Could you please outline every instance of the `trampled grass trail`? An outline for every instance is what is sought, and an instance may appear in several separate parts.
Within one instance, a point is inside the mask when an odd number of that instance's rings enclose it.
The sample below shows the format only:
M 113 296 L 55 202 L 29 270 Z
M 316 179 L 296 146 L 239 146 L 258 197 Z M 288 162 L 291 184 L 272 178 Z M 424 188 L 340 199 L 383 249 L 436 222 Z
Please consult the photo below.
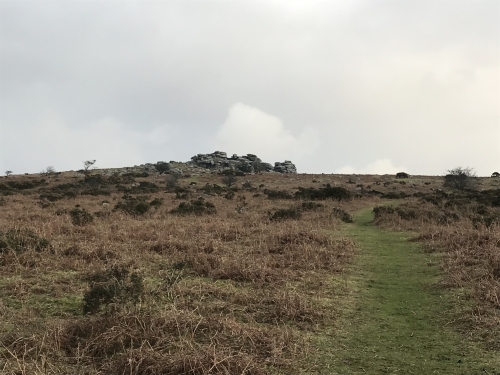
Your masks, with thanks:
M 349 225 L 347 233 L 356 240 L 361 249 L 359 257 L 346 281 L 349 287 L 355 290 L 341 315 L 341 323 L 337 328 L 341 333 L 340 341 L 333 335 L 326 335 L 320 344 L 324 353 L 329 345 L 332 351 L 323 358 L 323 364 L 317 373 L 324 374 L 480 374 L 500 374 L 500 359 L 497 354 L 488 353 L 456 333 L 448 323 L 446 311 L 450 309 L 450 294 L 434 285 L 439 276 L 439 267 L 429 254 L 423 253 L 420 244 L 408 241 L 408 234 L 383 230 L 372 224 L 373 214 L 371 208 L 359 212 L 354 223 Z

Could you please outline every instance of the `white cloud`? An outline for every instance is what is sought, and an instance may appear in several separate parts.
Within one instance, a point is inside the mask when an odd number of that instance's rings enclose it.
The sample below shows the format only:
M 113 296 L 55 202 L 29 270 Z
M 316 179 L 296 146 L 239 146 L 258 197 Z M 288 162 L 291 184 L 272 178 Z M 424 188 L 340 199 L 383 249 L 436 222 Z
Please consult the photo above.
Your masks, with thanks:
M 351 166 L 345 166 L 337 170 L 336 173 L 343 174 L 376 174 L 380 175 L 385 174 L 394 174 L 400 172 L 404 172 L 408 170 L 404 167 L 396 167 L 390 159 L 378 159 L 373 162 L 363 167 L 358 169 Z
M 230 153 L 244 154 L 251 153 L 256 154 L 263 160 L 267 162 L 282 161 L 286 159 L 290 159 L 295 162 L 313 154 L 319 145 L 319 137 L 314 128 L 305 128 L 300 135 L 295 136 L 288 131 L 280 118 L 266 113 L 257 108 L 241 103 L 236 103 L 229 110 L 227 118 L 220 128 L 216 136 L 215 148 Z

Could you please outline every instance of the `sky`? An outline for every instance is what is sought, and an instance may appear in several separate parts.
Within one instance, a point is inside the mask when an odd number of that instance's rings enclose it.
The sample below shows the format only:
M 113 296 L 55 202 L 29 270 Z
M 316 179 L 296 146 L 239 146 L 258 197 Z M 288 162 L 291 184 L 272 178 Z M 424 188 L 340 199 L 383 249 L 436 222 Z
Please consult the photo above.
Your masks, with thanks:
M 268 0 L 91 1 L 87 0 L 42 1 L 0 0 L 0 172 L 37 173 L 51 165 L 58 171 L 82 169 L 84 160 L 95 160 L 98 168 L 130 166 L 161 161 L 188 161 L 194 154 L 225 151 L 229 154 L 256 154 L 265 162 L 292 160 L 300 173 L 389 174 L 404 171 L 411 174 L 440 175 L 458 166 L 474 168 L 478 175 L 487 176 L 500 169 L 500 2 L 479 0 L 360 1 Z

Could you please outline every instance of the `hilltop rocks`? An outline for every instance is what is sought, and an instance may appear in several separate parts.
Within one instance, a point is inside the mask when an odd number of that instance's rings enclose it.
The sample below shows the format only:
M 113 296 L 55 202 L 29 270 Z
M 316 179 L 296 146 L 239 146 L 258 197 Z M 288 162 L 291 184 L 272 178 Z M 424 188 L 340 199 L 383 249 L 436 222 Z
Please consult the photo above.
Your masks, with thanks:
M 295 166 L 291 161 L 287 160 L 286 159 L 283 163 L 279 162 L 276 162 L 274 167 L 274 171 L 276 172 L 283 173 L 297 173 L 296 167 Z
M 188 164 L 201 168 L 214 170 L 220 172 L 228 170 L 240 171 L 246 173 L 265 172 L 296 173 L 296 166 L 290 161 L 285 161 L 284 163 L 276 162 L 274 167 L 270 164 L 264 162 L 254 154 L 248 154 L 244 156 L 239 156 L 235 154 L 228 158 L 226 152 L 216 151 L 211 154 L 200 154 L 193 156 Z
M 136 174 L 185 174 L 198 175 L 208 173 L 231 171 L 237 171 L 247 173 L 269 172 L 288 173 L 297 173 L 296 167 L 291 161 L 287 160 L 283 162 L 276 162 L 273 167 L 271 164 L 264 162 L 254 154 L 249 154 L 242 156 L 234 154 L 229 158 L 226 152 L 216 151 L 210 154 L 198 154 L 192 157 L 190 161 L 184 163 L 171 161 L 169 163 L 160 161 L 155 164 L 150 163 L 142 164 L 138 166 L 119 168 L 95 169 L 94 171 L 101 174 L 110 176 L 114 174 L 122 175 L 127 173 Z

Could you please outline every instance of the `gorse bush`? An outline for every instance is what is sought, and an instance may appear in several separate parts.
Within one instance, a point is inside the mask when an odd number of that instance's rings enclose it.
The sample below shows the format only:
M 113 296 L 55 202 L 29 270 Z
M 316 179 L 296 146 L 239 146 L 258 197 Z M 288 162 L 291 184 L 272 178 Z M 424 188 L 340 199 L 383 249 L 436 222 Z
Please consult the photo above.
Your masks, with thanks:
M 94 218 L 92 214 L 85 209 L 83 208 L 74 208 L 69 212 L 71 219 L 71 220 L 74 225 L 83 226 L 92 222 L 93 222 Z
M 351 223 L 353 222 L 353 218 L 351 214 L 350 214 L 346 211 L 340 208 L 336 207 L 334 209 L 333 207 L 332 216 L 336 218 L 337 218 L 346 223 Z
M 181 202 L 177 208 L 171 211 L 171 213 L 181 215 L 196 215 L 213 214 L 217 213 L 215 205 L 210 202 L 198 199 L 200 200 L 193 200 L 190 202 Z
M 333 187 L 328 184 L 323 188 L 307 188 L 299 187 L 297 192 L 295 194 L 296 198 L 312 200 L 324 200 L 328 199 L 341 200 L 345 200 L 349 199 L 353 196 L 347 189 L 340 187 Z
M 293 199 L 293 197 L 289 192 L 282 190 L 278 190 L 266 189 L 262 192 L 270 199 Z
M 279 209 L 273 212 L 269 212 L 269 220 L 274 221 L 279 221 L 292 219 L 293 220 L 299 220 L 302 216 L 302 211 L 298 208 L 294 207 L 296 208 L 280 209 Z
M 464 168 L 458 167 L 447 171 L 447 173 L 444 177 L 444 182 L 443 186 L 447 188 L 458 190 L 463 190 L 474 189 L 477 184 L 476 177 L 477 177 L 473 169 L 468 167 Z
M 302 210 L 305 211 L 314 211 L 323 209 L 325 207 L 323 204 L 315 202 L 307 201 L 309 202 L 302 202 L 301 207 Z
M 123 200 L 117 203 L 114 208 L 114 211 L 121 211 L 133 216 L 139 216 L 143 215 L 148 212 L 151 207 L 156 205 L 158 203 L 150 204 L 154 202 L 148 203 L 146 197 L 140 196 L 134 197 L 127 195 L 123 195 Z
M 21 253 L 29 250 L 33 250 L 39 252 L 53 248 L 48 240 L 41 237 L 31 230 L 26 228 L 14 228 L 8 230 L 5 232 L 0 232 L 0 253 L 11 250 L 17 253 Z
M 90 314 L 95 314 L 109 306 L 112 303 L 116 309 L 121 304 L 125 304 L 130 302 L 135 303 L 139 301 L 144 289 L 143 282 L 143 277 L 137 272 L 131 272 L 126 268 L 122 266 L 115 265 L 110 268 L 103 271 L 97 272 L 87 277 L 89 288 L 83 298 L 83 312 L 85 315 Z

